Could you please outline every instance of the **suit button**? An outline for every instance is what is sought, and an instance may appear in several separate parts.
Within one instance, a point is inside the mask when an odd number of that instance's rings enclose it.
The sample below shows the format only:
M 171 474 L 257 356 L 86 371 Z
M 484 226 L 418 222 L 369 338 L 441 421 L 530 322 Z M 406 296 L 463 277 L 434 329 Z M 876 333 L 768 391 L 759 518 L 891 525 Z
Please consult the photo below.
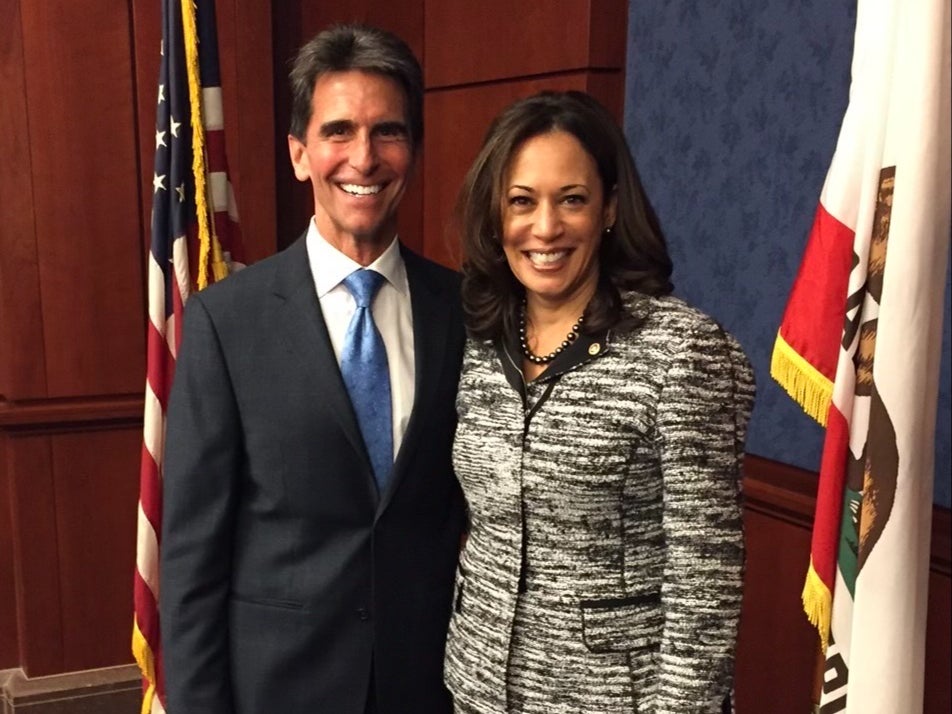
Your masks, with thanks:
M 361 607 L 356 609 L 356 613 L 358 617 L 361 621 L 366 621 L 370 620 L 370 612 L 365 608 Z

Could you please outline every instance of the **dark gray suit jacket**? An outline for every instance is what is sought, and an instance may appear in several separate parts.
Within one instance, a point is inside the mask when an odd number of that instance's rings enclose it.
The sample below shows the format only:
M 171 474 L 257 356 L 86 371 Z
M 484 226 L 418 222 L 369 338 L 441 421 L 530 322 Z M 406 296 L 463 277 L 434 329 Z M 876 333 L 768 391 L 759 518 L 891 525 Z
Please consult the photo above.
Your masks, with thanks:
M 463 501 L 449 458 L 455 423 L 455 401 L 464 336 L 457 275 L 404 249 L 413 312 L 416 386 L 413 411 L 395 463 L 392 487 L 380 497 L 320 310 L 302 238 L 286 250 L 190 297 L 185 315 L 183 342 L 168 411 L 161 558 L 160 616 L 168 712 L 172 713 L 362 714 L 373 667 L 379 714 L 438 714 L 452 709 L 440 673 L 463 515 Z

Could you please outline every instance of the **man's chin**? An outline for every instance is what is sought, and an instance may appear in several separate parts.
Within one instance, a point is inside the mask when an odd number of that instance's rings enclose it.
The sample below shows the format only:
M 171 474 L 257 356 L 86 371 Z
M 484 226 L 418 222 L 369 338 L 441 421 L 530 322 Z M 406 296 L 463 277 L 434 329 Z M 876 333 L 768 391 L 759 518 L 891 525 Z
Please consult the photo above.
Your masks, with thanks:
M 355 241 L 363 244 L 382 245 L 388 245 L 396 234 L 397 230 L 396 222 L 395 218 L 391 217 L 384 221 L 356 223 L 346 226 L 345 230 Z
M 392 224 L 387 224 L 383 226 L 342 226 L 338 225 L 327 235 L 318 227 L 319 231 L 325 240 L 341 252 L 362 265 L 367 265 L 381 255 L 390 245 L 396 235 L 396 226 Z
M 334 245 L 352 243 L 369 246 L 387 246 L 396 234 L 396 222 L 394 218 L 386 221 L 363 221 L 344 224 L 334 222 L 322 227 L 322 221 L 318 220 L 316 227 L 323 237 Z
M 354 231 L 350 233 L 354 241 L 359 244 L 368 246 L 387 247 L 396 235 L 396 228 L 391 229 L 378 229 L 370 231 Z

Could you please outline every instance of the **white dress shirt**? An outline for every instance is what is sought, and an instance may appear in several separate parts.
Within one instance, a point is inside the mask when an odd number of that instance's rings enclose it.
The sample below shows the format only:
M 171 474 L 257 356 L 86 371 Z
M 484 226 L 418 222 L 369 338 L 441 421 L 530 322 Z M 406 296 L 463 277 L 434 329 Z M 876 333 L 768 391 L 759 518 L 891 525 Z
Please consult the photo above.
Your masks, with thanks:
M 387 352 L 391 388 L 394 459 L 399 450 L 413 406 L 415 386 L 414 348 L 412 314 L 409 285 L 397 238 L 395 238 L 380 257 L 366 267 L 383 275 L 385 279 L 378 291 L 371 307 L 371 311 Z M 306 241 L 307 253 L 316 291 L 335 355 L 339 365 L 346 332 L 357 306 L 353 297 L 342 283 L 343 279 L 362 266 L 329 244 L 319 233 L 312 218 L 309 225 Z

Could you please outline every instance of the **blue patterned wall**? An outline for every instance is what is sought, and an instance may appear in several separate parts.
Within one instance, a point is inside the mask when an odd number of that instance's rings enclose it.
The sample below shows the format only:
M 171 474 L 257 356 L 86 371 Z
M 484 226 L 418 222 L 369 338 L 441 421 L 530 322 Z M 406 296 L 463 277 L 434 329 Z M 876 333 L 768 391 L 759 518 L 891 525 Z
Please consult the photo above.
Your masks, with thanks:
M 715 317 L 742 342 L 757 372 L 758 396 L 748 440 L 749 452 L 814 471 L 819 469 L 823 432 L 769 376 L 769 361 L 775 335 L 804 247 L 847 103 L 855 17 L 855 0 L 630 0 L 625 128 L 647 191 L 661 219 L 675 265 L 676 292 Z M 950 503 L 950 372 L 949 288 L 947 284 L 943 358 L 937 432 L 935 501 L 947 507 Z

